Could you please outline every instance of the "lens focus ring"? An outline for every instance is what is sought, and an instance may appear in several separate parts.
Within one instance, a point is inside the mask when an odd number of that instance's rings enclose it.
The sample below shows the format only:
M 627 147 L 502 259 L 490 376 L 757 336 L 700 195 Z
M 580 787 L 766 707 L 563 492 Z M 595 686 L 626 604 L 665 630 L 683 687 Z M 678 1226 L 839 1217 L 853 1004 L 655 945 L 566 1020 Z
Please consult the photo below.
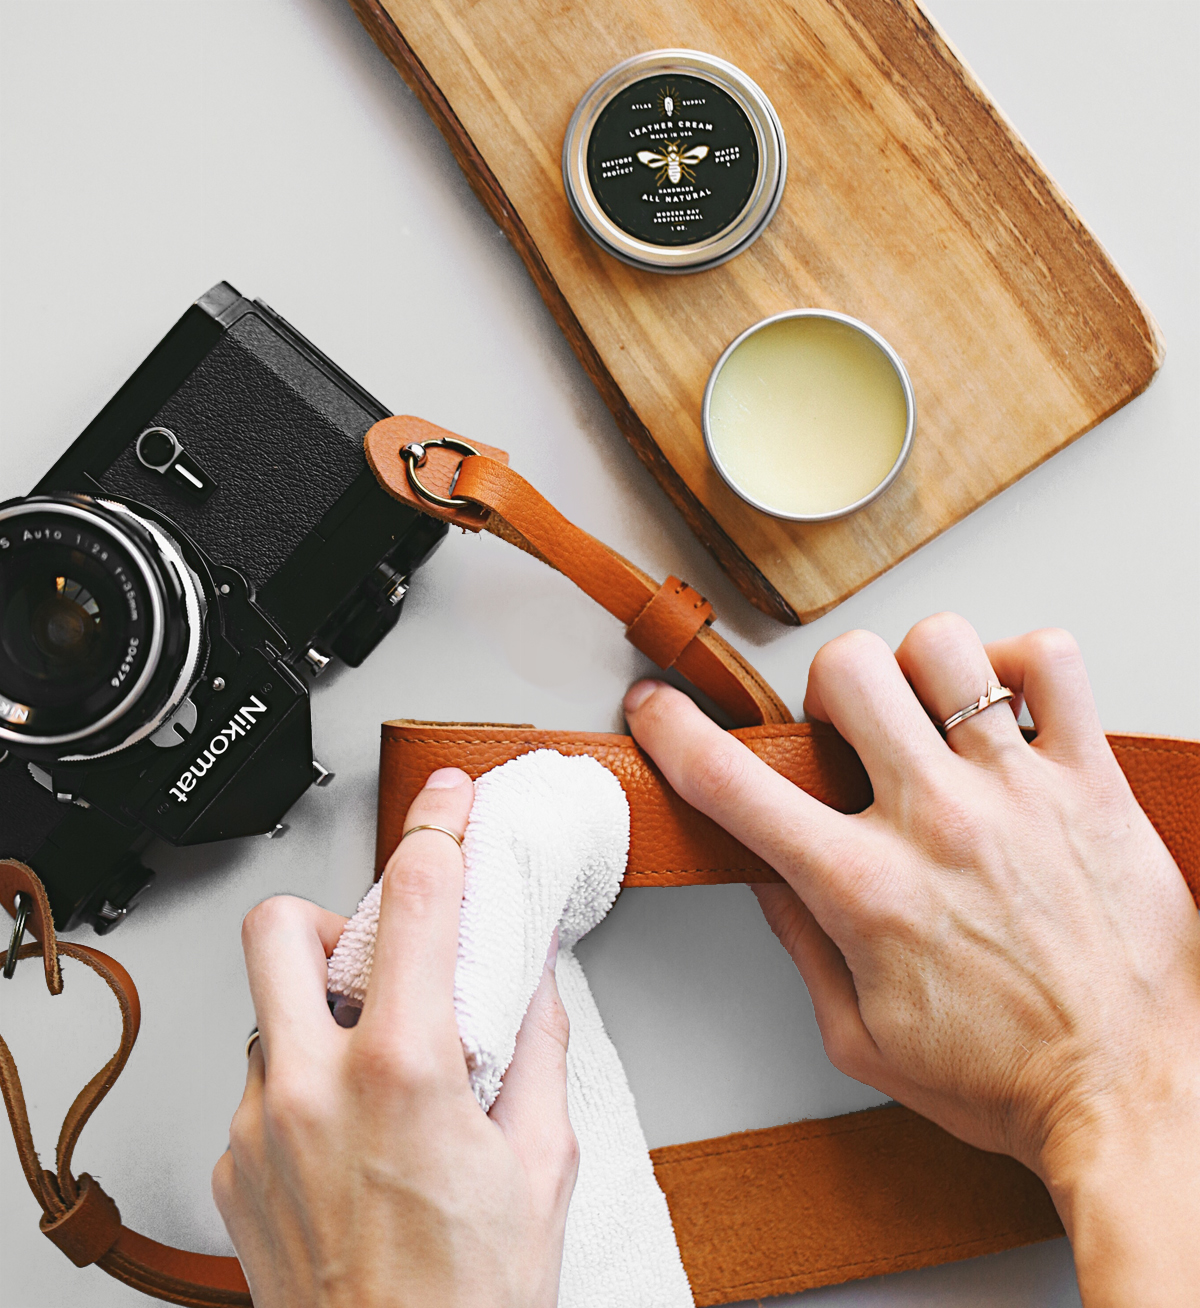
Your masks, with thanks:
M 120 744 L 157 715 L 177 681 L 180 664 L 194 645 L 183 584 L 165 557 L 156 530 L 121 506 L 107 506 L 81 496 L 34 497 L 0 506 L 0 741 L 35 749 L 76 754 L 101 752 Z

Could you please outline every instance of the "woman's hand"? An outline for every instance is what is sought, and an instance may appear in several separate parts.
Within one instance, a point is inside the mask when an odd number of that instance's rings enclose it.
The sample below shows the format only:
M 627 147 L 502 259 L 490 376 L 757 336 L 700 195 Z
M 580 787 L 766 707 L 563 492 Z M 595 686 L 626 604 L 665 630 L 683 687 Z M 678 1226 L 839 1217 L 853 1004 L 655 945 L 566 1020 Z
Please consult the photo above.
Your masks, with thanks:
M 756 887 L 765 915 L 807 982 L 828 1055 L 837 1067 L 917 1110 L 974 1145 L 1016 1156 L 1044 1177 L 1072 1238 L 1087 1303 L 1183 1304 L 1200 1285 L 1200 924 L 1180 871 L 1137 804 L 1103 736 L 1077 646 L 1062 632 L 1043 632 L 985 647 L 965 620 L 946 614 L 915 626 L 895 655 L 879 638 L 859 631 L 823 646 L 812 664 L 805 706 L 808 716 L 832 724 L 858 752 L 874 786 L 874 804 L 860 816 L 841 816 L 793 786 L 701 714 L 685 696 L 657 682 L 638 683 L 625 699 L 630 729 L 679 793 L 769 862 L 788 884 Z M 1028 703 L 1039 736 L 1027 745 L 1007 704 L 996 705 L 940 735 L 935 724 L 978 698 L 992 680 L 1008 686 Z
M 242 934 L 260 1038 L 251 1051 L 245 1095 L 230 1128 L 230 1145 L 213 1172 L 213 1192 L 250 1284 L 256 1308 L 402 1308 L 552 1308 L 557 1303 L 564 1225 L 578 1157 L 566 1109 L 565 1066 L 568 1026 L 555 985 L 551 958 L 525 1019 L 503 1090 L 488 1116 L 482 1112 L 470 1088 L 452 1003 L 464 869 L 460 850 L 445 833 L 422 831 L 401 842 L 386 870 L 370 991 L 357 1026 L 345 1030 L 335 1023 L 326 1004 L 326 963 L 346 920 L 295 898 L 270 899 L 247 915 Z M 474 795 L 469 777 L 454 768 L 435 772 L 409 811 L 406 828 L 429 822 L 463 833 Z

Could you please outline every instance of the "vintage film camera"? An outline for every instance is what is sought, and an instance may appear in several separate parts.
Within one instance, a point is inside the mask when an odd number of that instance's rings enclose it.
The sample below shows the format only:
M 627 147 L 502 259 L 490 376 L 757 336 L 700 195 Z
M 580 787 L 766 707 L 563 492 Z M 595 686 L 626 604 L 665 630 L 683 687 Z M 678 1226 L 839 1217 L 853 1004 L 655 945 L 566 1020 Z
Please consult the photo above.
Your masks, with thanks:
M 153 836 L 181 846 L 279 830 L 282 816 L 308 786 L 328 775 L 313 758 L 307 684 L 334 656 L 356 667 L 397 622 L 408 578 L 439 544 L 447 528 L 386 495 L 365 463 L 362 438 L 374 422 L 390 413 L 268 307 L 220 282 L 193 305 L 29 496 L 0 505 L 0 857 L 17 857 L 35 868 L 47 888 L 59 930 L 88 921 L 102 934 L 121 921 L 153 876 L 138 859 Z

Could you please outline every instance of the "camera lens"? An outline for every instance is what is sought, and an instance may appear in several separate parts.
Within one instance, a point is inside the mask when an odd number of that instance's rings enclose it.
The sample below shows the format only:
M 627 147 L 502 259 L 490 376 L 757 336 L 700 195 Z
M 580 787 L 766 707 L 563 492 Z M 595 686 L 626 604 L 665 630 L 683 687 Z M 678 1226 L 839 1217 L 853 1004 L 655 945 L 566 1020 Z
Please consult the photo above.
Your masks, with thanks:
M 75 496 L 31 499 L 0 506 L 0 742 L 54 749 L 59 755 L 104 752 L 148 733 L 182 697 L 197 671 L 202 650 L 203 596 L 173 541 L 160 528 L 120 505 Z

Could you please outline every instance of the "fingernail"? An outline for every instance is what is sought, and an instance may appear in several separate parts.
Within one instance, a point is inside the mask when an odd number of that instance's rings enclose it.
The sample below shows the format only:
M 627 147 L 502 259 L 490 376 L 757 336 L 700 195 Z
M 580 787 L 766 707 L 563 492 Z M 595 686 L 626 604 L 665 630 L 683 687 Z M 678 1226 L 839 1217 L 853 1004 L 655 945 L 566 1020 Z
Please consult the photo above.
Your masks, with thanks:
M 626 713 L 636 712 L 642 705 L 654 692 L 662 687 L 664 683 L 652 679 L 648 679 L 637 682 L 628 690 L 624 699 L 623 706 Z
M 555 971 L 559 947 L 559 930 L 555 927 L 549 946 L 546 959 L 546 966 L 551 972 Z
M 451 767 L 440 769 L 432 773 L 425 783 L 425 789 L 434 789 L 451 788 L 461 785 L 464 781 L 469 779 L 461 769 Z

